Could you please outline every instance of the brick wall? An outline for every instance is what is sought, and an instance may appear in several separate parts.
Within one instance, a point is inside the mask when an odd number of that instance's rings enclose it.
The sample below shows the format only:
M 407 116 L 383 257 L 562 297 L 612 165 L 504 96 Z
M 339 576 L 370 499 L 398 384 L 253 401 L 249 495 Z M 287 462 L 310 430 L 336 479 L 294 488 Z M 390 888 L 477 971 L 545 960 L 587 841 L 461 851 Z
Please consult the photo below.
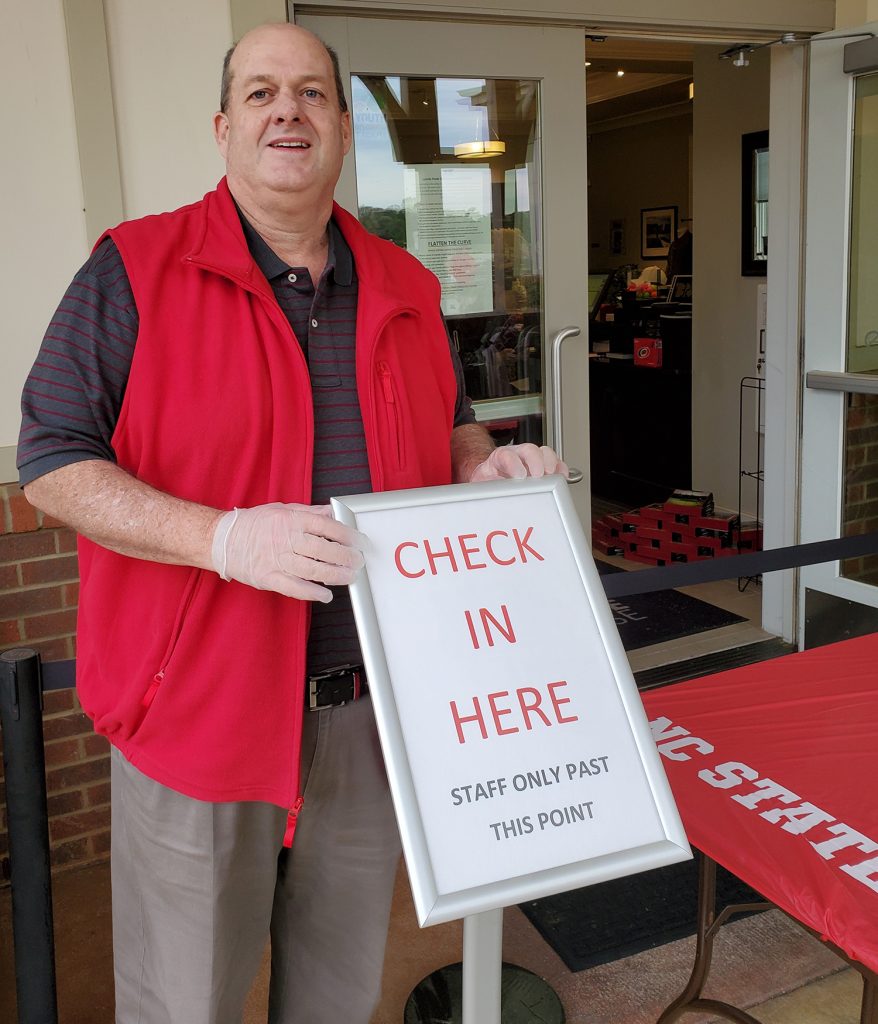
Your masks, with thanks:
M 848 396 L 845 441 L 845 504 L 843 516 L 843 536 L 849 536 L 878 531 L 878 395 L 853 394 Z M 843 576 L 874 585 L 878 583 L 878 554 L 844 560 L 842 570 Z
M 29 505 L 17 484 L 0 485 L 0 650 L 23 646 L 37 650 L 45 662 L 75 658 L 75 637 L 78 584 L 75 534 Z M 107 741 L 95 735 L 71 688 L 46 692 L 44 703 L 44 731 L 50 836 L 53 865 L 58 869 L 106 858 L 109 850 L 109 759 Z M 0 860 L 3 883 L 8 877 L 8 845 L 6 833 L 5 793 L 0 792 Z M 0 765 L 0 791 L 3 778 Z

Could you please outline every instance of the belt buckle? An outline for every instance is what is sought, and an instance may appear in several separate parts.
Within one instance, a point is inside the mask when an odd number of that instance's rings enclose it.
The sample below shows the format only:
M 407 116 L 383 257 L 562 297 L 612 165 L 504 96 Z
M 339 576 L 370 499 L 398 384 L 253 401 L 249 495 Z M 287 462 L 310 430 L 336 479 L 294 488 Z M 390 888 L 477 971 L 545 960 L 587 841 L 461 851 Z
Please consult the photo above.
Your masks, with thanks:
M 344 706 L 349 700 L 344 700 L 322 704 L 318 704 L 318 691 L 322 682 L 346 676 L 352 677 L 351 700 L 356 700 L 361 696 L 362 684 L 362 672 L 360 667 L 349 664 L 337 666 L 320 673 L 308 677 L 308 711 L 314 711 L 329 707 L 337 707 Z

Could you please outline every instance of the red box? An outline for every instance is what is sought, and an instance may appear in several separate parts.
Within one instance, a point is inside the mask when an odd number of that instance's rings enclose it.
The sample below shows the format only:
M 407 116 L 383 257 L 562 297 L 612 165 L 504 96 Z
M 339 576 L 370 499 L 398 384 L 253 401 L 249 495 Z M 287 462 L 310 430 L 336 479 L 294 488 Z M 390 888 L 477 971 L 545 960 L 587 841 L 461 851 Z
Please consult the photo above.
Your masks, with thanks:
M 650 541 L 656 544 L 666 540 L 667 536 L 663 530 L 659 529 L 655 529 L 650 527 L 638 526 L 635 532 L 635 536 L 639 539 Z
M 638 338 L 633 338 L 634 364 L 647 367 L 662 367 L 662 342 L 660 338 Z
M 662 506 L 658 504 L 641 507 L 640 511 L 640 515 L 645 519 L 661 524 L 667 516 Z
M 665 560 L 652 552 L 646 552 L 642 553 L 638 551 L 630 552 L 625 555 L 626 559 L 654 566 L 665 566 Z
M 623 549 L 619 544 L 604 540 L 598 539 L 594 539 L 592 543 L 592 549 L 607 555 L 619 555 L 623 554 Z
M 728 533 L 733 527 L 737 525 L 737 516 L 733 514 L 726 515 L 702 516 L 695 517 L 694 526 L 697 528 L 714 531 L 721 533 Z
M 698 548 L 696 544 L 692 543 L 672 543 L 669 547 L 669 549 L 672 560 L 681 561 L 692 561 L 698 559 Z
M 762 529 L 750 528 L 741 530 L 738 535 L 738 545 L 740 549 L 755 550 L 762 550 L 763 538 Z

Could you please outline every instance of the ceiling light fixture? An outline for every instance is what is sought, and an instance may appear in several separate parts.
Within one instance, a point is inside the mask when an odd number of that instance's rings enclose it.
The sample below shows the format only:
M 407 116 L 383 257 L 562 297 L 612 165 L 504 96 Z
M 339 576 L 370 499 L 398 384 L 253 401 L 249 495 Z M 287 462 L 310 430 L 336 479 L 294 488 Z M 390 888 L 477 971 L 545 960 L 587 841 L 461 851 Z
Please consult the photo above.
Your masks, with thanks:
M 622 77 L 626 74 L 625 73 L 624 69 L 619 68 L 621 69 L 617 69 L 616 73 L 617 77 Z
M 483 159 L 505 154 L 507 145 L 501 140 L 487 140 L 462 143 L 454 145 L 454 156 L 461 159 Z

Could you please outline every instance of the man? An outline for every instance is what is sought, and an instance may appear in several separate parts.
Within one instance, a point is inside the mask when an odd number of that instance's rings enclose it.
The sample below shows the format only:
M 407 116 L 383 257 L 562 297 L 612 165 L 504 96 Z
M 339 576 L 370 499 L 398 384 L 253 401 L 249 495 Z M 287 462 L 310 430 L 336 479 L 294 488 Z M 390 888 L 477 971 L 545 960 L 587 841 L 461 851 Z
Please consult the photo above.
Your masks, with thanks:
M 29 500 L 80 531 L 81 583 L 77 683 L 83 706 L 113 745 L 113 906 L 118 1021 L 122 1024 L 224 1024 L 237 1021 L 270 929 L 272 952 L 269 1021 L 367 1023 L 377 999 L 399 842 L 377 740 L 346 588 L 362 563 L 360 536 L 328 515 L 330 494 L 567 471 L 550 450 L 529 445 L 497 449 L 473 419 L 439 309 L 437 281 L 405 252 L 370 235 L 331 199 L 352 134 L 336 61 L 316 37 L 292 25 L 265 25 L 246 35 L 227 57 L 215 134 L 228 176 L 200 202 L 172 213 L 125 223 L 105 234 L 59 307 L 25 389 L 19 470 Z

